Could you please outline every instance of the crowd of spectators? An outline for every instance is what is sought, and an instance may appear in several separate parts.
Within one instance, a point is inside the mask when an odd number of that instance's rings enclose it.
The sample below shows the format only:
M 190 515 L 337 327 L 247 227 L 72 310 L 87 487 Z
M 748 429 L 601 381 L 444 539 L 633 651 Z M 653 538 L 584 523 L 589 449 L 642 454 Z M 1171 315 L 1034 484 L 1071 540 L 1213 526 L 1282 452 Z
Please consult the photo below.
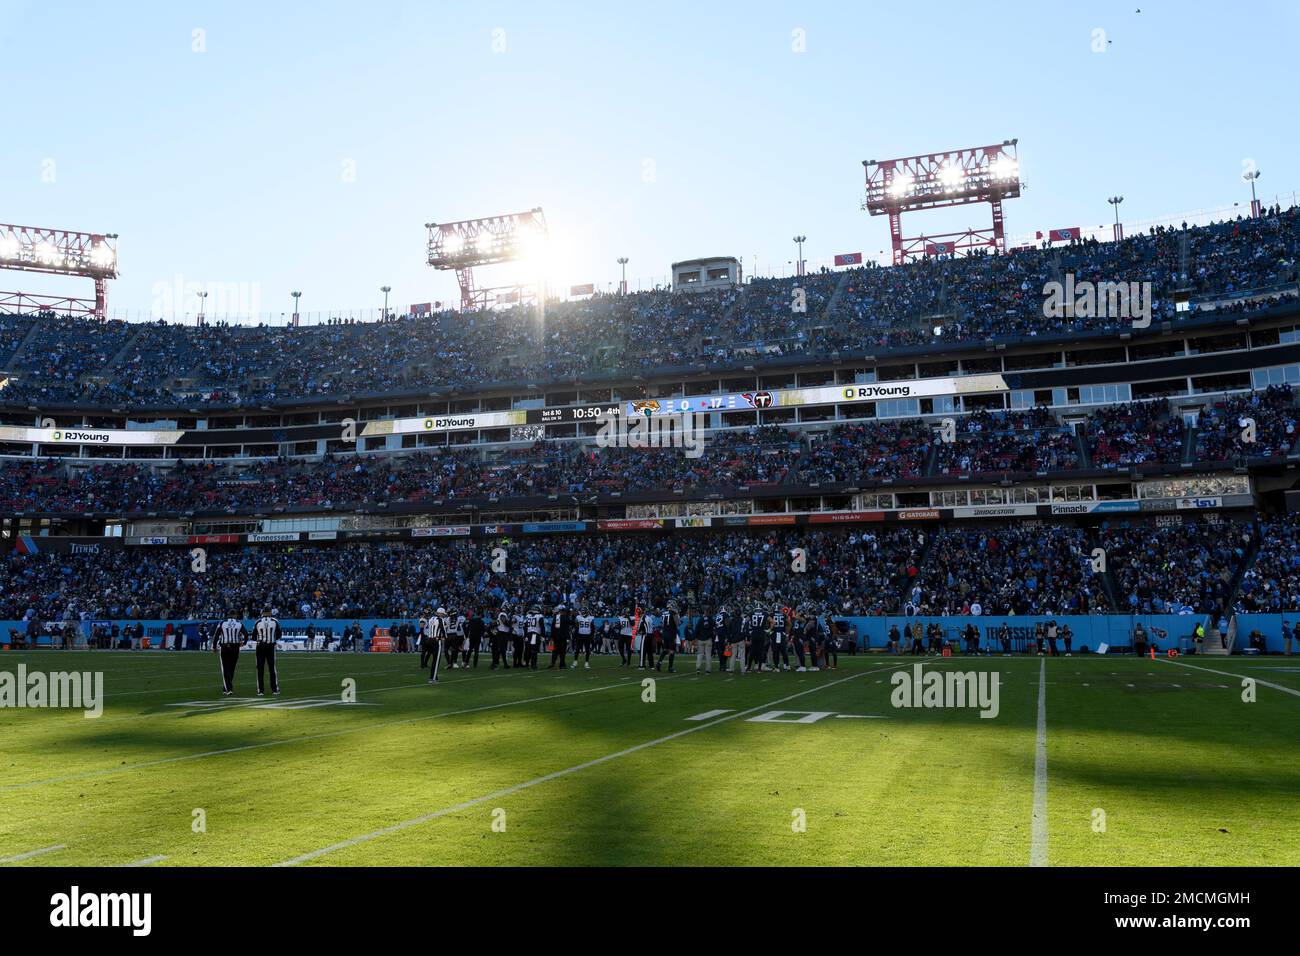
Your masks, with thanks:
M 1093 467 L 1111 469 L 1131 467 L 1146 464 L 1172 465 L 1181 462 L 1184 449 L 1185 427 L 1181 417 L 1171 416 L 1167 400 L 1126 403 L 1098 409 L 1092 414 L 1085 434 Z
M 1099 539 L 1115 583 L 1120 610 L 1135 613 L 1206 614 L 1221 612 L 1248 550 L 1251 532 L 1248 526 L 1225 521 L 1216 523 L 1190 521 L 1170 526 L 1123 523 L 1103 526 Z
M 1300 611 L 1300 522 L 1293 513 L 1260 521 L 1257 526 L 1258 546 L 1254 560 L 1243 574 L 1235 607 L 1238 612 L 1279 613 Z
M 588 605 L 594 613 L 629 613 L 636 605 L 661 607 L 670 599 L 694 605 L 728 603 L 737 611 L 759 601 L 769 608 L 812 602 L 844 615 L 896 613 L 906 568 L 918 552 L 920 533 L 905 529 L 669 535 L 614 534 L 528 538 L 508 544 L 507 572 L 493 572 L 491 549 L 469 539 L 428 545 L 378 543 L 315 547 L 210 549 L 206 573 L 193 573 L 187 550 L 103 549 L 94 555 L 45 552 L 0 558 L 0 619 L 58 620 L 69 611 L 98 618 L 218 618 L 231 614 L 253 616 L 268 606 L 282 617 L 325 618 L 415 616 L 440 605 L 464 609 L 496 606 L 504 599 L 551 604 L 561 601 Z M 804 548 L 808 569 L 798 574 L 792 568 L 792 549 Z
M 910 589 L 909 604 L 917 614 L 1083 614 L 1109 610 L 1100 579 L 1092 573 L 1086 535 L 1082 529 L 1060 526 L 1049 527 L 947 528 L 937 536 Z
M 1286 454 L 1295 443 L 1297 435 L 1297 410 L 1290 385 L 1269 386 L 1265 391 L 1232 396 L 1217 402 L 1198 417 L 1197 461 L 1235 461 L 1246 458 L 1269 458 Z
M 890 420 L 835 426 L 822 436 L 811 441 L 809 449 L 798 463 L 794 480 L 798 484 L 825 483 L 853 483 L 864 480 L 903 479 L 919 478 L 925 474 L 933 438 L 932 429 L 923 422 L 915 420 Z
M 1048 409 L 1037 407 L 1029 410 L 1012 412 L 977 411 L 954 422 L 956 429 L 953 441 L 940 441 L 937 446 L 937 473 L 941 475 L 985 475 L 1078 469 L 1080 460 L 1077 440 L 1072 431 L 1060 424 Z
M 58 459 L 0 459 L 0 509 L 25 512 L 76 513 L 231 513 L 253 509 L 316 509 L 384 503 L 416 503 L 426 500 L 461 500 L 473 497 L 515 498 L 661 491 L 682 492 L 782 483 L 803 452 L 799 438 L 783 429 L 768 427 L 717 432 L 707 437 L 699 457 L 689 457 L 679 448 L 606 448 L 542 441 L 526 447 L 466 448 L 392 455 L 329 456 L 319 461 L 280 458 L 228 466 L 213 462 L 181 462 L 166 468 L 134 463 L 104 463 L 83 468 Z
M 623 296 L 599 294 L 580 301 L 548 303 L 543 318 L 531 304 L 487 313 L 408 315 L 377 322 L 339 322 L 299 327 L 102 323 L 86 318 L 43 318 L 33 336 L 31 317 L 0 316 L 0 359 L 12 379 L 0 402 L 27 404 L 90 403 L 133 406 L 258 405 L 283 399 L 476 387 L 509 382 L 561 382 L 624 369 L 644 372 L 706 362 L 730 363 L 756 356 L 813 354 L 1118 329 L 1132 320 L 1128 315 L 1093 318 L 1044 314 L 1045 286 L 1073 274 L 1077 282 L 1151 282 L 1153 321 L 1181 321 L 1198 311 L 1175 312 L 1171 290 L 1191 290 L 1195 301 L 1239 297 L 1227 310 L 1247 308 L 1244 292 L 1294 285 L 1300 253 L 1300 214 L 1295 208 L 1203 227 L 1157 228 L 1116 243 L 1083 242 L 956 259 L 928 258 L 897 265 L 752 281 L 740 288 L 694 292 L 657 290 Z

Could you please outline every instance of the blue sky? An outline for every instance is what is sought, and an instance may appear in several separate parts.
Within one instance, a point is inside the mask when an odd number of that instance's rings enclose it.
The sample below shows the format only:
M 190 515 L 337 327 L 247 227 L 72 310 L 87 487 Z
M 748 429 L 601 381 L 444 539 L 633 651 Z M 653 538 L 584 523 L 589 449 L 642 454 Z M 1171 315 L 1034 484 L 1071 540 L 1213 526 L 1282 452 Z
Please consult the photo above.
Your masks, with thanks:
M 1026 192 L 1006 206 L 1008 233 L 1108 222 L 1107 196 L 1122 192 L 1128 221 L 1249 200 L 1241 163 L 1256 162 L 1264 199 L 1300 189 L 1300 130 L 1294 100 L 1299 4 L 1281 2 L 875 3 L 550 3 L 350 2 L 94 3 L 0 0 L 0 57 L 7 66 L 3 113 L 8 142 L 0 154 L 0 222 L 120 233 L 122 277 L 110 287 L 110 306 L 145 312 L 178 283 L 244 283 L 264 313 L 288 311 L 292 289 L 303 290 L 303 310 L 378 308 L 385 283 L 397 304 L 455 297 L 454 278 L 424 266 L 424 223 L 544 207 L 555 240 L 556 282 L 615 282 L 618 255 L 629 256 L 628 278 L 662 278 L 674 259 L 733 254 L 761 273 L 786 271 L 796 232 L 806 233 L 808 259 L 887 249 L 887 223 L 862 212 L 863 161 L 1018 138 Z M 72 281 L 0 273 L 0 289 L 88 291 Z M 915 219 L 918 231 L 983 224 L 985 212 L 974 208 Z M 1106 53 L 1092 52 L 1097 28 L 1105 30 Z

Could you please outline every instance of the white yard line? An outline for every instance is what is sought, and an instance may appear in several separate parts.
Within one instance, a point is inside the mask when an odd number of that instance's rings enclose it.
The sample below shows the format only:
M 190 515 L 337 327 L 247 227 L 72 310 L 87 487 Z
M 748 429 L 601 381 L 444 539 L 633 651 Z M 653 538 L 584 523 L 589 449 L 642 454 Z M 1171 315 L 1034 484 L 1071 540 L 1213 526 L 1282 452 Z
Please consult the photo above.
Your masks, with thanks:
M 66 849 L 65 843 L 51 846 L 26 852 L 8 857 L 0 858 L 0 865 L 5 865 L 17 862 L 48 853 Z
M 134 868 L 150 866 L 168 858 L 164 855 L 157 855 L 133 862 L 121 865 L 125 868 Z
M 876 671 L 872 670 L 852 675 L 689 728 L 514 785 L 417 817 L 347 839 L 284 861 L 275 866 L 291 866 L 310 861 L 325 855 L 407 829 L 468 808 L 505 797 L 529 788 L 597 766 L 754 713 L 759 712 L 800 697 L 827 689 Z M 898 666 L 892 664 L 878 670 L 896 670 Z
M 540 702 L 632 686 L 625 681 L 573 691 L 438 713 L 424 716 L 348 728 L 330 732 L 264 742 L 191 754 L 180 755 L 143 762 L 16 784 L 0 786 L 0 792 L 19 790 L 95 777 L 111 775 L 180 762 L 334 737 L 357 733 L 366 733 L 385 728 L 416 723 L 436 719 Z M 659 680 L 668 680 L 674 678 L 664 677 Z
M 1168 663 L 1190 668 L 1218 675 L 1232 677 L 1238 679 L 1248 678 L 1261 685 L 1295 696 L 1300 697 L 1300 690 L 1250 676 L 1238 673 L 1214 669 L 1197 665 L 1186 663 L 1180 660 L 1167 660 Z
M 1047 781 L 1046 695 L 1045 657 L 1040 662 L 1035 759 L 1030 866 L 1048 866 Z

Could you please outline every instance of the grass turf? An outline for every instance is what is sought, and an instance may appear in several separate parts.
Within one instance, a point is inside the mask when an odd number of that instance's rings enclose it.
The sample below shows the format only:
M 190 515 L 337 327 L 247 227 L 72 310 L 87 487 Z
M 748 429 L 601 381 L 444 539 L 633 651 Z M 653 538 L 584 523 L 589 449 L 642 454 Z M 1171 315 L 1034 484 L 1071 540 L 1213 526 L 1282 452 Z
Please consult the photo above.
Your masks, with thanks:
M 678 674 L 656 673 L 655 702 L 643 702 L 642 673 L 602 656 L 586 671 L 445 671 L 437 688 L 426 686 L 414 655 L 280 654 L 281 699 L 223 701 L 211 653 L 46 652 L 6 653 L 0 670 L 102 670 L 106 700 L 102 717 L 86 720 L 79 711 L 0 709 L 0 860 L 15 865 L 119 865 L 161 857 L 157 865 L 261 865 L 295 861 L 310 865 L 582 865 L 587 864 L 1026 865 L 1030 857 L 1040 659 L 957 657 L 930 667 L 1000 673 L 1000 715 L 982 720 L 974 709 L 894 709 L 889 674 L 914 662 L 875 655 L 846 657 L 837 672 L 695 677 L 692 658 Z M 1260 685 L 1256 703 L 1242 702 L 1242 676 L 1300 690 L 1300 664 L 1281 659 L 1192 659 L 1184 665 L 1130 658 L 1064 657 L 1046 660 L 1047 826 L 1050 865 L 1300 865 L 1300 697 Z M 755 722 L 751 718 L 773 710 L 833 712 L 814 723 Z M 299 707 L 306 697 L 338 701 L 344 679 L 356 680 L 357 704 Z M 236 694 L 252 698 L 253 656 L 245 651 L 236 678 Z M 727 713 L 700 722 L 686 718 L 724 708 Z M 195 810 L 203 810 L 207 830 L 194 832 Z

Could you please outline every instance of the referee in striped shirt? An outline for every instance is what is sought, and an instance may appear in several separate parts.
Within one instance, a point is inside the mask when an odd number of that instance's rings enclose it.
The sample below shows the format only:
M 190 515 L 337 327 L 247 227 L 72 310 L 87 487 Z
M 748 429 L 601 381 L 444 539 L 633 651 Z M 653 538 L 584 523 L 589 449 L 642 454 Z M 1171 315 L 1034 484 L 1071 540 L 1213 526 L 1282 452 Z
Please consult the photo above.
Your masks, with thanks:
M 257 696 L 264 696 L 264 670 L 269 668 L 271 691 L 273 695 L 279 695 L 279 689 L 275 655 L 277 643 L 281 636 L 280 624 L 272 615 L 270 609 L 264 609 L 263 615 L 254 625 L 254 636 L 256 644 Z
M 224 697 L 233 695 L 233 678 L 239 658 L 240 647 L 248 637 L 248 633 L 240 619 L 232 617 L 222 622 L 218 627 L 215 650 L 219 651 L 222 670 Z

